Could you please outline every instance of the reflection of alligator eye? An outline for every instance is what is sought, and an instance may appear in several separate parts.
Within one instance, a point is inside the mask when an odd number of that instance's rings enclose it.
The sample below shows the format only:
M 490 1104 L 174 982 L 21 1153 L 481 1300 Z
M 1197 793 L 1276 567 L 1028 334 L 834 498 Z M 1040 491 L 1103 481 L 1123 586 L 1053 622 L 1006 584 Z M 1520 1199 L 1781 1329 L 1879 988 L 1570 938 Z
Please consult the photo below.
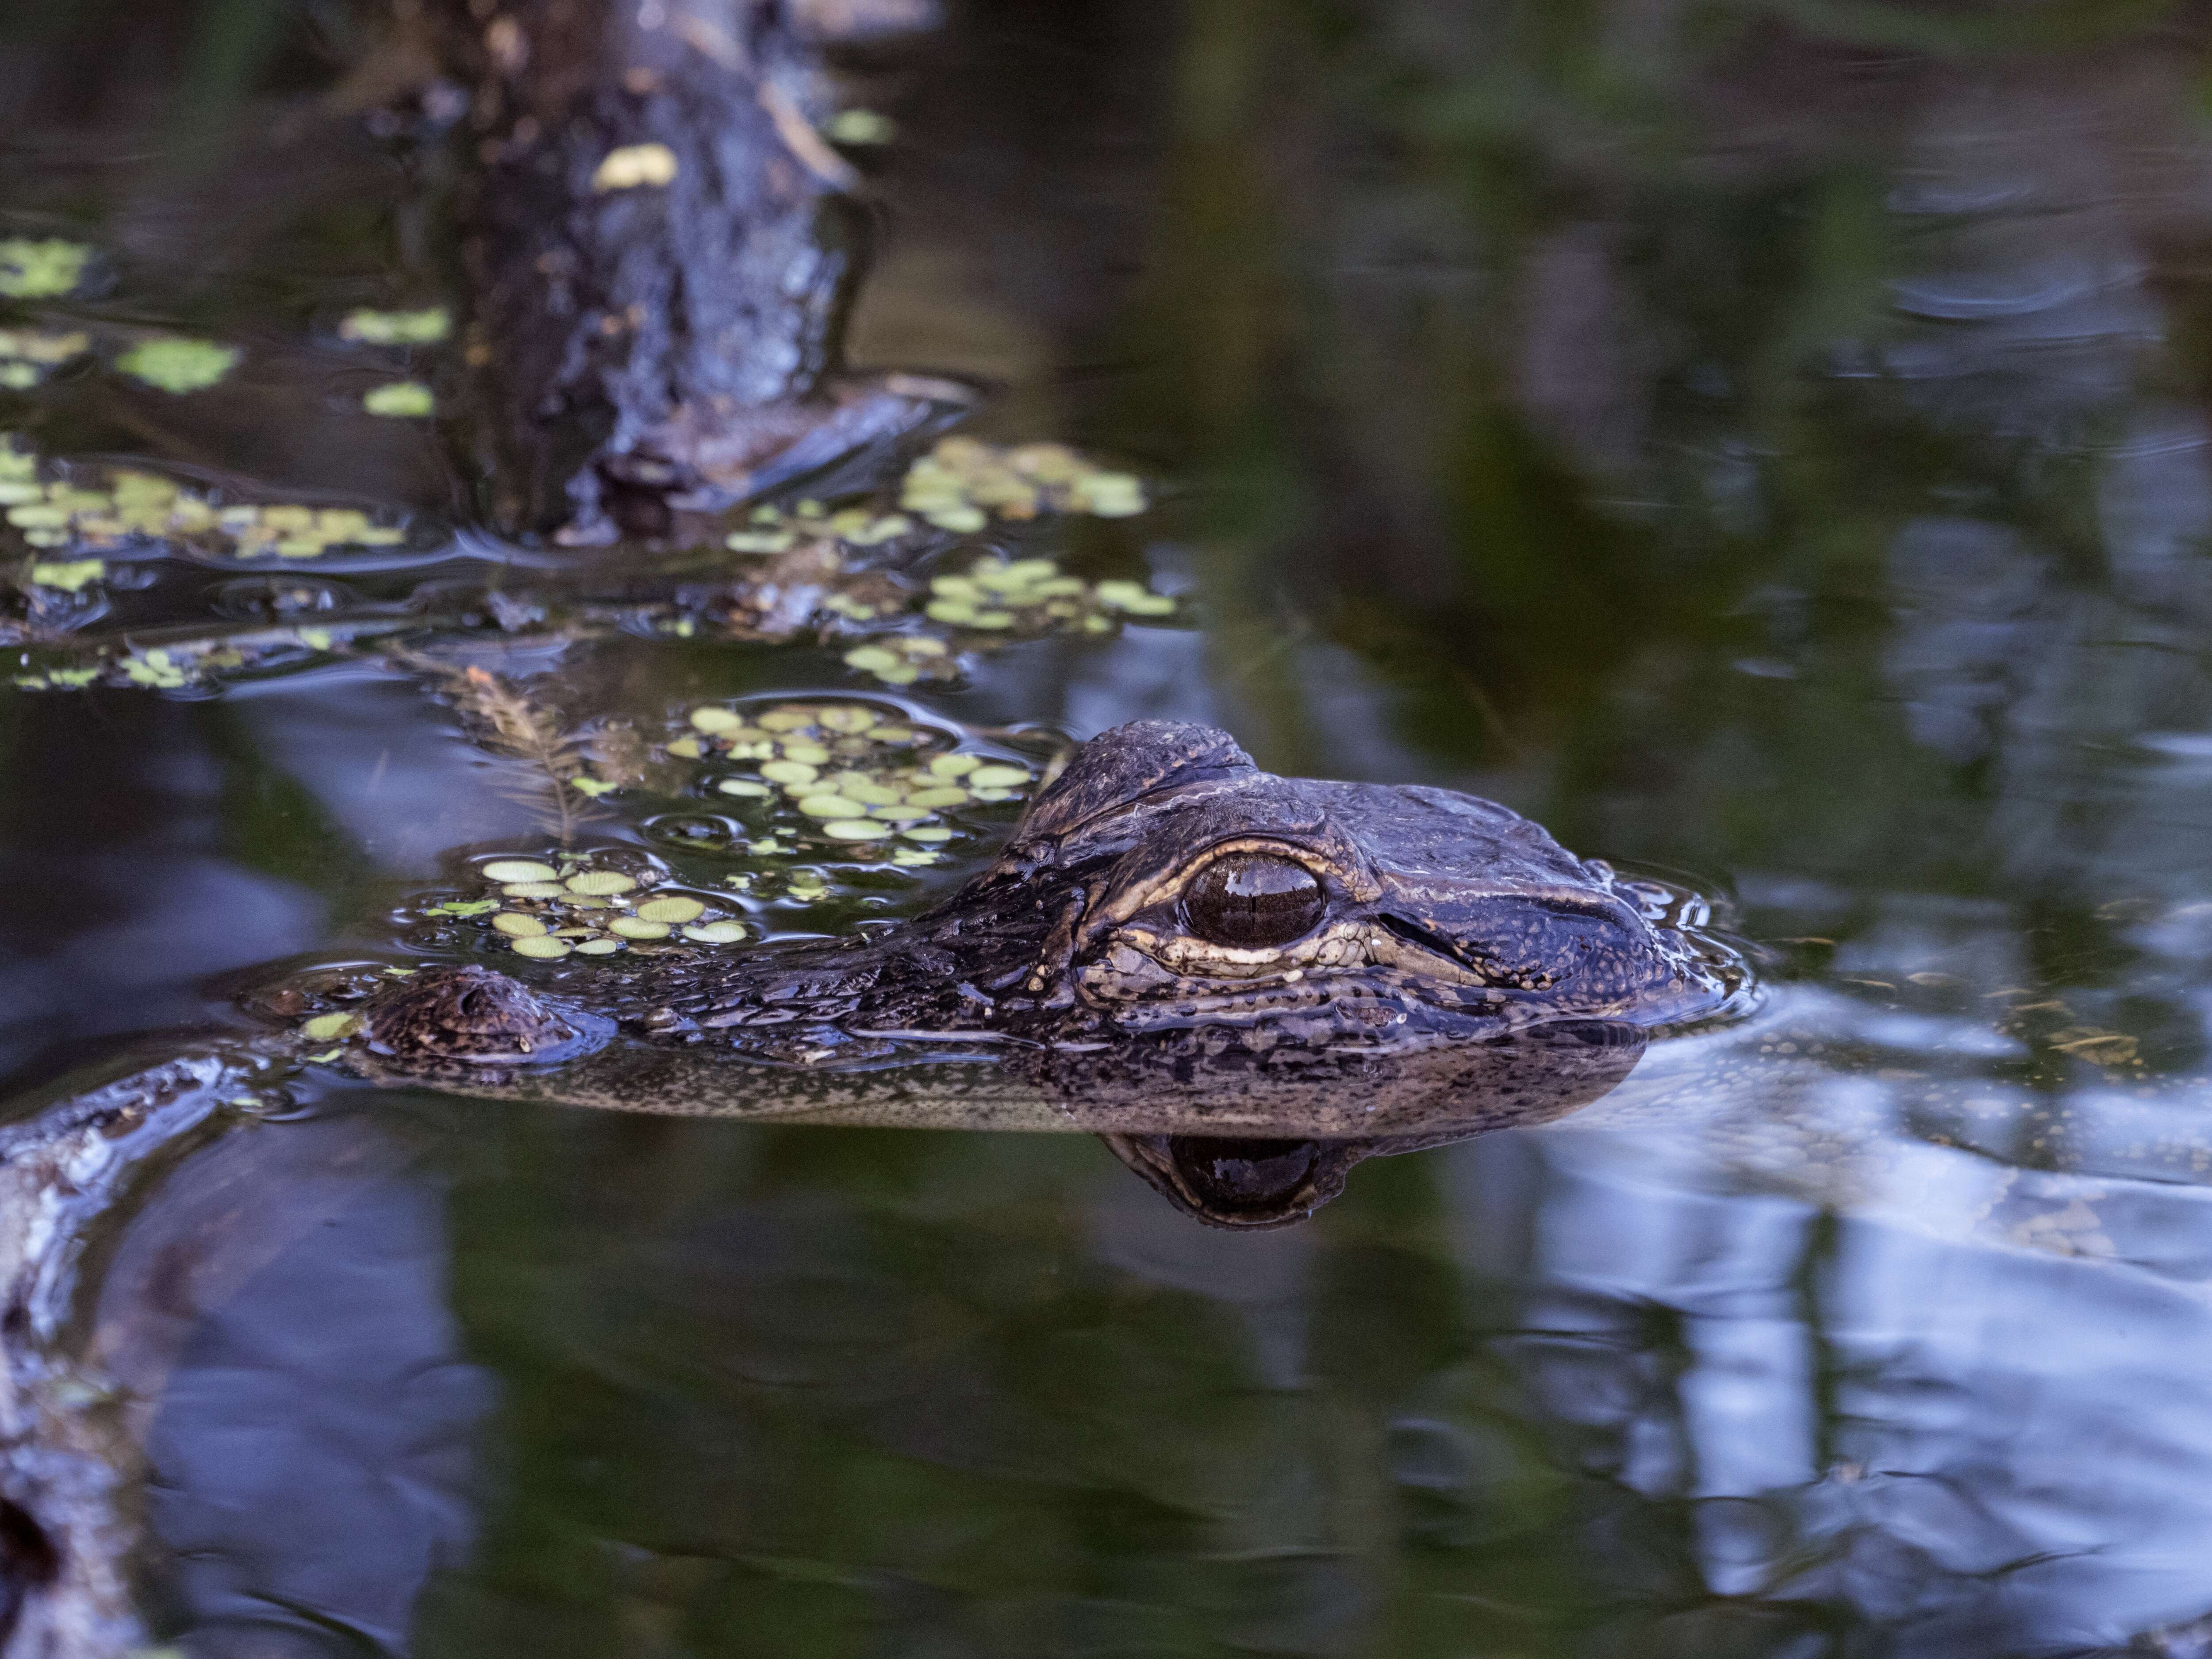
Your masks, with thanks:
M 1236 948 L 1263 948 L 1286 944 L 1308 932 L 1322 919 L 1326 898 L 1320 880 L 1303 865 L 1284 857 L 1245 853 L 1224 855 L 1207 866 L 1189 887 L 1182 903 L 1184 921 L 1190 932 L 1214 944 Z

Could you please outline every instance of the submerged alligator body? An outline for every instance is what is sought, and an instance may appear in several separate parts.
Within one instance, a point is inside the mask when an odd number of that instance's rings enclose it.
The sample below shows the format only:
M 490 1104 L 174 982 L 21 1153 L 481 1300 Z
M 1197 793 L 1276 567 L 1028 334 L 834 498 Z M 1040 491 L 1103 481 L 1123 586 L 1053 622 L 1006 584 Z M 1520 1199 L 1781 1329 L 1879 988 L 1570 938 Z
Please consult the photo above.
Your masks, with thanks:
M 1205 1219 L 1261 1224 L 1295 1218 L 1330 1195 L 1355 1158 L 1557 1115 L 1607 1091 L 1632 1067 L 1650 1030 L 1712 1014 L 1740 985 L 1739 966 L 1656 890 L 1568 853 L 1537 825 L 1495 804 L 1449 791 L 1284 779 L 1261 771 L 1225 733 L 1205 726 L 1139 721 L 1092 739 L 1029 808 L 998 860 L 931 914 L 857 939 L 767 945 L 732 959 L 651 958 L 628 970 L 564 968 L 531 985 L 477 965 L 425 969 L 369 1004 L 350 1057 L 368 1075 L 461 1092 L 645 1111 L 839 1121 L 1084 1127 L 1104 1133 L 1127 1163 Z M 1258 1143 L 1233 1158 L 1216 1146 L 1229 1141 L 1334 1145 L 1293 1169 Z

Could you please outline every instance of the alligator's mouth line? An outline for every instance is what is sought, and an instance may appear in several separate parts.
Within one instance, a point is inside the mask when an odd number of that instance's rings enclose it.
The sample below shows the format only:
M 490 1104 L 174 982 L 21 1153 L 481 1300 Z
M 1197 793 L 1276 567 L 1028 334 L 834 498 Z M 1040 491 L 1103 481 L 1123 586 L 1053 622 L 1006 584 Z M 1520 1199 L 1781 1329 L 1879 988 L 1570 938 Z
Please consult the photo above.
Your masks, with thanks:
M 1295 986 L 1310 975 L 1318 979 L 1334 974 L 1376 970 L 1419 976 L 1437 984 L 1486 989 L 1498 982 L 1473 964 L 1440 949 L 1431 940 L 1407 937 L 1384 919 L 1340 921 L 1285 945 L 1267 949 L 1241 949 L 1139 926 L 1126 925 L 1113 931 L 1091 963 L 1078 967 L 1079 976 L 1101 966 L 1133 983 L 1146 979 L 1146 963 L 1184 982 L 1272 981 Z

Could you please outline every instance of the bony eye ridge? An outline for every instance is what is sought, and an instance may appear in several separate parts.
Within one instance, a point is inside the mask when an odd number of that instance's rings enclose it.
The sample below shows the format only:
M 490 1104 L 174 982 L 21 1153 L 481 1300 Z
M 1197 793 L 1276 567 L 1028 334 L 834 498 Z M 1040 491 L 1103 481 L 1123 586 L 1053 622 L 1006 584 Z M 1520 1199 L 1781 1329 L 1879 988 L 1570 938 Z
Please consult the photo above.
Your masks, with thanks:
M 1235 949 L 1263 949 L 1288 944 L 1307 933 L 1323 918 L 1327 897 L 1320 879 L 1304 865 L 1291 858 L 1256 852 L 1228 854 L 1210 862 L 1188 886 L 1182 902 L 1182 921 L 1188 933 L 1212 944 Z

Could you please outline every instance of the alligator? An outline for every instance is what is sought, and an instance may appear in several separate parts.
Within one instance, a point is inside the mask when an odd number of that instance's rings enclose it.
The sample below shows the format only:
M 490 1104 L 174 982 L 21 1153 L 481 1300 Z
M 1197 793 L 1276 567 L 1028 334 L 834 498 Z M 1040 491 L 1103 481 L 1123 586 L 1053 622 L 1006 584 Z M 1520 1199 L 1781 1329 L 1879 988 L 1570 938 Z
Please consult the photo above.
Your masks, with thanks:
M 531 984 L 477 963 L 424 969 L 365 1006 L 348 1058 L 368 1076 L 464 1093 L 650 1112 L 872 1123 L 938 1122 L 1090 1128 L 1179 1206 L 1215 1225 L 1265 1227 L 1299 1219 L 1333 1194 L 1358 1158 L 1557 1115 L 1608 1091 L 1633 1066 L 1650 1030 L 1710 1017 L 1741 990 L 1741 965 L 1662 890 L 1570 854 L 1538 825 L 1494 803 L 1443 789 L 1319 781 L 1267 774 L 1224 732 L 1202 725 L 1139 720 L 1093 738 L 1029 806 L 996 860 L 933 912 L 856 938 L 772 942 L 737 956 L 647 957 L 627 968 L 562 968 Z
M 789 1122 L 1089 1131 L 1177 1208 L 1212 1225 L 1249 1231 L 1297 1223 L 1339 1194 L 1358 1161 L 1559 1117 L 1610 1092 L 1636 1066 L 1653 1031 L 1729 1010 L 1744 988 L 1740 959 L 1700 929 L 1702 906 L 1566 852 L 1542 828 L 1493 803 L 1442 789 L 1315 781 L 1264 773 L 1225 732 L 1205 726 L 1144 720 L 1095 737 L 1030 804 L 996 860 L 931 913 L 852 938 L 774 940 L 736 955 L 668 955 L 543 970 L 529 982 L 477 963 L 422 967 L 364 1002 L 342 1058 L 372 1080 L 470 1096 Z M 138 1644 L 126 1573 L 133 1533 L 125 1499 L 142 1457 L 48 1349 L 68 1317 L 69 1261 L 138 1169 L 292 1062 L 307 1044 L 295 1035 L 145 1060 L 0 1132 L 0 1297 L 40 1338 L 0 1351 L 0 1644 L 14 1622 L 24 1650 L 120 1650 Z M 148 1321 L 139 1370 L 159 1374 L 162 1323 Z

